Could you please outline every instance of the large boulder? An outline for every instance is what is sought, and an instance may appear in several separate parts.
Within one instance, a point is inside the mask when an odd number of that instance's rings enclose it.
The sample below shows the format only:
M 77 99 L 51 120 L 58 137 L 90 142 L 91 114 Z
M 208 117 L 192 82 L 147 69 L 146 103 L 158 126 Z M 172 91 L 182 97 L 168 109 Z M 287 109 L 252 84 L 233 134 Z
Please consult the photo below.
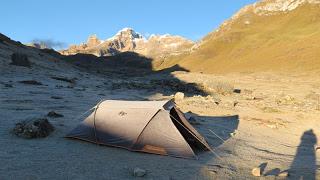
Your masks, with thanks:
M 54 127 L 53 126 L 47 119 L 43 118 L 34 118 L 32 119 L 27 120 L 17 123 L 15 126 L 13 130 L 13 133 L 20 137 L 31 139 L 32 138 L 40 138 L 47 137 L 50 133 L 54 131 Z
M 24 54 L 20 53 L 13 53 L 11 56 L 11 61 L 12 59 L 11 65 L 21 66 L 26 67 L 31 67 L 31 64 L 29 60 L 28 61 L 28 56 Z

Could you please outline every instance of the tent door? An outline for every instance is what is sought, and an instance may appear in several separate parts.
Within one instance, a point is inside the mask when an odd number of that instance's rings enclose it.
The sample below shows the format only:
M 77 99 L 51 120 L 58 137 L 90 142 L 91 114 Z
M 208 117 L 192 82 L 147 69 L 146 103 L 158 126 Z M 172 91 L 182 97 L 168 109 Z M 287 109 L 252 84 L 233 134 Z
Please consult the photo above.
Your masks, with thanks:
M 170 111 L 170 116 L 172 121 L 181 134 L 188 143 L 194 152 L 198 152 L 207 150 L 207 149 L 203 144 L 203 143 L 198 140 L 195 136 L 196 136 L 191 130 L 186 127 L 186 126 L 181 120 L 178 114 L 174 108 L 173 107 Z

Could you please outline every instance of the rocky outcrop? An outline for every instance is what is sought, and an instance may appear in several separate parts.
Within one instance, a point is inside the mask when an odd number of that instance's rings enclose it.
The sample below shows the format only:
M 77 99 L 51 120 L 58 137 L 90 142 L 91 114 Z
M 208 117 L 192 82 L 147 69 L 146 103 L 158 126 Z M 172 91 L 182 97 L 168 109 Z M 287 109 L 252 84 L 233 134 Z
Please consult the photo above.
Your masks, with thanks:
M 319 4 L 320 2 L 320 0 L 264 0 L 257 3 L 253 4 L 253 12 L 259 15 L 270 15 L 277 12 L 286 12 L 291 11 L 295 9 L 301 5 L 306 3 L 313 4 Z
M 87 41 L 88 42 L 78 45 L 71 45 L 68 49 L 60 51 L 61 54 L 66 55 L 73 55 L 79 53 L 88 54 L 92 54 L 98 56 L 109 56 L 118 54 L 122 52 L 127 52 L 127 51 L 139 53 L 139 54 L 153 58 L 162 58 L 168 56 L 178 54 L 187 51 L 195 44 L 191 41 L 179 36 L 173 36 L 168 34 L 164 35 L 151 35 L 148 39 L 144 37 L 130 28 L 125 28 L 120 31 L 114 36 L 108 39 L 103 41 L 98 39 L 97 35 L 90 36 Z

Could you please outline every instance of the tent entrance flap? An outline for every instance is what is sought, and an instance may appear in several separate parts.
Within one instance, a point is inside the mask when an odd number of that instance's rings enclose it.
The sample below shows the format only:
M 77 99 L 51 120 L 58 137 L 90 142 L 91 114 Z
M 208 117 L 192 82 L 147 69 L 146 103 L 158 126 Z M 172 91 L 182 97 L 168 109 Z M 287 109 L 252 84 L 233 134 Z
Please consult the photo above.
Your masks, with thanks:
M 202 137 L 197 137 L 199 136 L 197 132 L 196 133 L 196 134 L 194 133 L 195 129 L 190 129 L 187 127 L 191 126 L 188 122 L 188 125 L 184 116 L 179 115 L 178 109 L 174 108 L 173 107 L 170 111 L 170 116 L 172 121 L 181 134 L 190 146 L 194 152 L 196 152 L 205 151 L 209 149 L 206 142 L 199 141 L 203 139 L 204 138 L 200 135 Z M 184 118 L 184 120 L 181 119 Z

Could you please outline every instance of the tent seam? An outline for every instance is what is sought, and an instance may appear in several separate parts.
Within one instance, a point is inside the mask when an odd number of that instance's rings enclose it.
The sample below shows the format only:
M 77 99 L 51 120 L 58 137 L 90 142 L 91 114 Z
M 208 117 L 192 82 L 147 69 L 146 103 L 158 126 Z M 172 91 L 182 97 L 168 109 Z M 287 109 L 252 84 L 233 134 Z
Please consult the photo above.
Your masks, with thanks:
M 132 144 L 131 149 L 135 146 L 139 139 L 142 134 L 148 125 L 152 120 L 161 110 L 162 109 L 158 109 L 158 111 L 152 116 L 148 122 L 147 124 L 146 122 L 146 124 L 138 136 L 135 142 Z

